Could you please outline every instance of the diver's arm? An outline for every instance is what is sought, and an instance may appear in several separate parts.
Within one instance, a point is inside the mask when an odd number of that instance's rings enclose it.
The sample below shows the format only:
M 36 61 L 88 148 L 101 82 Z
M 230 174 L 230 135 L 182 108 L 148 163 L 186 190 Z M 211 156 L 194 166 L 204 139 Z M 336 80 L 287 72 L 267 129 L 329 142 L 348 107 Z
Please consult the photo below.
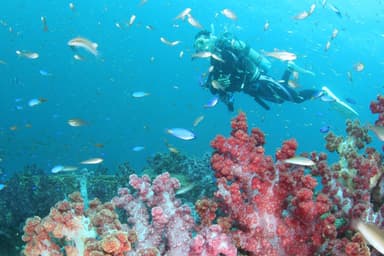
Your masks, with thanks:
M 234 110 L 234 98 L 232 93 L 225 92 L 223 91 L 219 91 L 219 97 L 222 102 L 226 105 L 229 111 L 233 112 Z

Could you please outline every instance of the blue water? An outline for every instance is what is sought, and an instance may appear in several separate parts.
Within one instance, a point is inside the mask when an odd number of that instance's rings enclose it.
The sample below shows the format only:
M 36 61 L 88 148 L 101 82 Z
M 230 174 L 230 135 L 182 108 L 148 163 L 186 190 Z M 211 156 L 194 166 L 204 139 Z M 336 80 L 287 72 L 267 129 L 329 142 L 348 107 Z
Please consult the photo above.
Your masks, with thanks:
M 208 69 L 208 60 L 191 60 L 193 37 L 199 30 L 184 21 L 173 19 L 187 7 L 193 8 L 191 14 L 207 29 L 214 27 L 217 33 L 229 30 L 257 50 L 271 51 L 278 49 L 296 53 L 299 57 L 296 63 L 315 72 L 317 76 L 300 75 L 301 88 L 320 88 L 325 85 L 342 99 L 352 99 L 354 109 L 359 112 L 360 123 L 366 124 L 377 119 L 369 111 L 369 104 L 383 89 L 384 41 L 384 2 L 377 0 L 329 1 L 341 10 L 342 19 L 328 8 L 323 8 L 320 1 L 316 1 L 317 6 L 313 14 L 305 20 L 294 20 L 294 16 L 310 7 L 314 1 L 281 0 L 277 1 L 209 1 L 149 0 L 144 5 L 137 1 L 73 1 L 75 9 L 71 10 L 68 5 L 70 1 L 37 1 L 5 0 L 2 4 L 0 32 L 1 43 L 0 58 L 8 64 L 0 64 L 0 148 L 1 166 L 7 175 L 21 171 L 27 164 L 35 164 L 49 172 L 54 165 L 77 165 L 80 161 L 93 157 L 104 157 L 104 165 L 114 171 L 119 164 L 127 161 L 138 170 L 146 165 L 146 158 L 157 152 L 167 152 L 167 142 L 185 154 L 198 156 L 211 150 L 209 143 L 216 134 L 228 135 L 230 128 L 229 121 L 237 114 L 229 112 L 222 103 L 210 109 L 202 107 L 213 97 L 199 85 L 200 74 Z M 332 108 L 331 104 L 317 100 L 296 104 L 271 105 L 271 111 L 265 111 L 247 95 L 237 94 L 235 98 L 235 108 L 246 112 L 250 126 L 257 126 L 267 134 L 266 152 L 271 155 L 283 140 L 295 137 L 299 143 L 299 151 L 324 151 L 324 135 L 318 129 L 328 124 L 336 134 L 343 135 L 347 116 Z M 85 61 L 76 61 L 66 42 L 77 36 L 83 36 L 99 44 L 100 57 L 84 54 Z M 193 130 L 197 136 L 196 140 L 184 141 L 167 134 L 165 128 L 180 127 Z M 28 50 L 38 52 L 41 58 L 33 60 L 17 57 L 15 50 Z M 273 66 L 270 74 L 278 78 L 285 68 L 285 63 L 271 59 Z M 81 118 L 89 124 L 82 127 L 70 127 L 66 121 L 72 118 Z M 219 13 L 224 8 L 229 8 L 239 16 L 237 21 L 230 20 Z M 340 31 L 327 52 L 323 50 L 335 27 Z M 30 99 L 41 97 L 49 100 L 32 108 L 27 105 Z M 172 48 L 160 42 L 160 37 L 183 42 Z M 150 92 L 149 96 L 137 99 L 130 96 L 135 91 Z M 357 73 L 352 67 L 358 62 L 364 63 L 366 69 Z M 40 17 L 45 15 L 49 32 L 44 32 Z M 202 114 L 205 118 L 197 127 L 193 127 L 194 120 Z M 138 17 L 131 27 L 125 25 L 133 14 Z M 144 151 L 132 151 L 134 146 L 145 146 Z M 271 27 L 265 32 L 263 26 L 268 19 Z M 351 72 L 353 80 L 348 81 L 347 72 Z M 145 29 L 146 24 L 153 26 L 153 30 Z M 180 50 L 184 52 L 184 58 L 179 58 Z M 123 28 L 115 27 L 118 22 Z M 105 147 L 97 147 L 98 142 Z

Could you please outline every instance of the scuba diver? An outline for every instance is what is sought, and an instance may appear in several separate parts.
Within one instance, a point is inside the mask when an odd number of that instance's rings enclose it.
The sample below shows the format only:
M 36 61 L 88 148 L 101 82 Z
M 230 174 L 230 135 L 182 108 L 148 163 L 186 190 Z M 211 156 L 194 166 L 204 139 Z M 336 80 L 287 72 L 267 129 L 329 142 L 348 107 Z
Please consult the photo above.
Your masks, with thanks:
M 280 81 L 276 81 L 273 77 L 267 75 L 267 71 L 271 68 L 271 64 L 269 60 L 257 52 L 244 42 L 237 39 L 229 32 L 224 33 L 221 37 L 217 37 L 208 31 L 204 30 L 197 33 L 195 37 L 194 46 L 196 52 L 193 57 L 210 57 L 211 64 L 210 71 L 205 86 L 210 89 L 212 94 L 218 94 L 221 101 L 225 103 L 230 111 L 234 111 L 234 100 L 233 96 L 234 92 L 243 92 L 252 96 L 257 103 L 261 105 L 264 109 L 269 110 L 270 108 L 266 101 L 280 104 L 286 101 L 300 103 L 313 98 L 321 96 L 322 91 L 311 89 L 296 91 L 288 85 L 289 78 L 292 72 L 298 69 L 303 72 L 313 74 L 311 71 L 305 70 L 299 67 L 292 62 L 288 62 L 288 67 L 284 73 Z

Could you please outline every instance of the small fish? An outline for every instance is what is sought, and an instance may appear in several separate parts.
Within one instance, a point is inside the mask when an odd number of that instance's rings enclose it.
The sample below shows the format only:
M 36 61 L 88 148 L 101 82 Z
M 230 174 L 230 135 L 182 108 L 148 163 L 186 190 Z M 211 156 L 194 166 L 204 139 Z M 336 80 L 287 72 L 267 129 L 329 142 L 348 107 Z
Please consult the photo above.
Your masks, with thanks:
M 210 100 L 204 105 L 204 108 L 212 108 L 216 106 L 219 100 L 219 98 L 220 97 L 216 96 L 214 97 Z
M 84 60 L 84 57 L 79 54 L 74 54 L 73 57 L 75 60 L 82 61 Z
M 29 59 L 35 59 L 39 58 L 39 54 L 35 52 L 26 51 L 22 50 L 16 50 L 16 54 L 21 57 Z
M 297 57 L 294 53 L 283 51 L 275 51 L 273 52 L 264 52 L 263 54 L 267 56 L 271 57 L 284 61 L 292 61 L 296 59 Z
M 325 8 L 326 6 L 327 0 L 322 0 L 321 3 L 322 7 Z
M 222 10 L 221 13 L 223 15 L 228 18 L 232 20 L 237 20 L 237 15 L 231 10 L 227 8 L 226 8 Z
M 287 159 L 286 158 L 283 162 L 285 163 L 297 165 L 304 166 L 312 166 L 316 164 L 312 161 L 312 160 L 305 157 L 299 156 L 294 156 L 294 157 Z
M 310 7 L 310 9 L 308 13 L 310 15 L 312 15 L 316 8 L 316 4 L 312 4 Z
M 66 122 L 71 126 L 74 127 L 78 127 L 85 126 L 87 124 L 84 120 L 77 118 L 73 118 L 75 119 L 70 119 Z
M 64 171 L 74 171 L 78 170 L 78 167 L 74 166 L 67 166 L 61 165 L 57 165 L 55 166 L 51 169 L 51 173 L 58 173 Z
M 43 98 L 34 98 L 30 100 L 29 99 L 28 104 L 31 108 L 32 107 L 39 105 L 42 103 L 46 102 L 47 100 Z
M 225 91 L 226 88 L 218 81 L 216 80 L 212 80 L 211 83 L 212 87 L 217 90 Z
M 339 32 L 340 31 L 336 28 L 334 28 L 331 35 L 331 40 L 335 39 L 337 36 Z
M 42 103 L 37 99 L 35 98 L 30 100 L 29 100 L 28 104 L 31 108 L 32 107 L 36 106 Z
M 54 166 L 51 170 L 51 173 L 56 173 L 61 172 L 64 168 L 64 166 L 62 165 L 58 165 Z
M 360 72 L 364 70 L 365 66 L 362 62 L 357 62 L 354 66 L 355 71 Z
M 46 33 L 48 30 L 48 28 L 46 18 L 45 16 L 41 16 L 41 21 L 43 25 L 43 29 Z
M 96 56 L 99 54 L 97 48 L 98 48 L 98 44 L 87 39 L 83 37 L 77 37 L 70 40 L 69 40 L 67 44 L 72 48 L 82 48 L 94 55 Z
M 183 58 L 184 54 L 184 51 L 180 51 L 179 56 L 180 59 Z
M 103 162 L 104 160 L 101 158 L 92 158 L 85 160 L 79 163 L 84 164 L 98 164 Z
M 150 95 L 151 94 L 143 91 L 135 91 L 137 92 L 133 92 L 132 95 L 133 98 L 140 98 L 145 97 Z
M 192 54 L 192 60 L 193 60 L 197 58 L 210 58 L 212 55 L 212 53 L 208 51 L 202 51 Z
M 167 133 L 172 135 L 180 139 L 185 140 L 191 140 L 196 138 L 194 137 L 196 137 L 194 133 L 186 129 L 182 128 L 171 128 L 166 130 Z
M 137 152 L 144 150 L 145 147 L 143 146 L 134 146 L 132 149 L 132 151 Z
M 194 183 L 192 183 L 186 186 L 184 186 L 177 190 L 178 191 L 174 194 L 178 195 L 181 195 L 186 193 L 193 189 L 195 187 Z
M 43 70 L 39 70 L 39 73 L 43 76 L 52 76 L 52 73 L 47 72 L 49 71 Z
M 193 16 L 189 14 L 187 15 L 188 19 L 187 18 L 188 23 L 194 27 L 198 28 L 199 29 L 203 29 L 203 26 L 193 17 L 191 17 Z
M 225 62 L 222 58 L 217 55 L 213 53 L 211 55 L 212 58 L 223 63 Z
M 368 125 L 367 128 L 371 130 L 375 133 L 377 137 L 380 141 L 384 141 L 384 127 L 382 126 L 372 125 Z
M 75 10 L 75 6 L 74 3 L 70 2 L 69 4 L 69 8 L 73 11 Z
M 269 30 L 270 26 L 270 24 L 268 20 L 264 23 L 263 30 L 264 28 L 264 32 L 265 31 Z
M 192 9 L 191 8 L 187 8 L 185 9 L 174 18 L 176 19 L 180 19 L 184 20 L 186 16 L 190 13 Z
M 136 19 L 136 15 L 131 15 L 129 22 L 128 21 L 128 26 L 132 26 L 134 23 Z
M 151 25 L 147 25 L 144 27 L 148 30 L 152 30 L 155 28 Z
M 171 46 L 175 46 L 181 43 L 182 42 L 178 40 L 174 41 L 170 41 L 164 38 L 165 37 L 160 37 L 160 41 L 165 44 Z
M 307 16 L 308 18 L 310 14 L 306 11 L 304 11 L 300 13 L 295 16 L 294 15 L 294 19 L 298 20 L 302 20 L 307 18 Z
M 167 147 L 170 152 L 176 154 L 180 153 L 178 152 L 180 151 L 176 148 L 172 146 L 169 146 Z
M 350 82 L 353 82 L 353 79 L 352 74 L 349 70 L 347 73 L 347 77 Z
M 330 126 L 326 125 L 322 127 L 318 130 L 322 133 L 326 133 L 330 131 Z
M 3 60 L 0 60 L 0 64 L 2 65 L 6 65 L 8 63 Z
M 339 9 L 334 5 L 330 3 L 328 3 L 328 7 L 341 18 L 342 18 L 342 15 Z
M 104 148 L 104 144 L 102 143 L 95 143 L 94 146 L 100 148 Z
M 359 220 L 353 220 L 352 223 L 352 227 L 361 233 L 365 240 L 373 247 L 382 254 L 384 254 L 384 230 L 383 230 L 379 228 L 375 225 L 371 223 L 364 223 L 363 221 Z
M 331 41 L 329 40 L 328 40 L 324 48 L 324 51 L 328 51 L 329 50 L 331 45 Z
M 199 125 L 201 121 L 205 120 L 204 119 L 204 116 L 202 115 L 200 116 L 199 116 L 194 120 L 193 125 L 195 127 Z

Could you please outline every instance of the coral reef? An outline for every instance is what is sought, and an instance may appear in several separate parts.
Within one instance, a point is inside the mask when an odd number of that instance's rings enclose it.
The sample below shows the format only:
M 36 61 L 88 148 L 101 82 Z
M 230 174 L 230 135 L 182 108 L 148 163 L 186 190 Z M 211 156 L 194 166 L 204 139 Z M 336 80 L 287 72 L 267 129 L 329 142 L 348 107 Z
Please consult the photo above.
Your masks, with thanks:
M 370 109 L 373 114 L 377 114 L 379 115 L 377 120 L 375 121 L 375 125 L 382 126 L 384 126 L 384 96 L 382 95 L 378 95 L 377 97 L 377 101 L 372 101 L 370 104 Z
M 121 256 L 131 248 L 128 233 L 123 231 L 117 215 L 114 211 L 113 205 L 110 203 L 102 204 L 97 198 L 90 202 L 89 209 L 85 211 L 83 199 L 78 192 L 70 195 L 68 200 L 58 202 L 50 211 L 49 215 L 42 219 L 36 216 L 27 220 L 24 229 L 24 233 L 22 240 L 27 243 L 22 253 L 29 256 L 49 255 L 53 256 L 58 255 L 63 255 L 64 250 L 66 255 L 110 255 Z
M 22 226 L 26 219 L 31 216 L 44 216 L 49 212 L 52 205 L 61 200 L 67 195 L 73 192 L 80 190 L 80 181 L 82 177 L 86 177 L 87 181 L 87 191 L 90 198 L 96 197 L 103 201 L 108 201 L 115 195 L 118 188 L 127 185 L 129 181 L 128 176 L 134 172 L 126 163 L 123 168 L 119 168 L 115 175 L 107 174 L 97 171 L 81 171 L 74 173 L 62 173 L 54 175 L 48 175 L 41 169 L 34 165 L 26 166 L 24 170 L 14 175 L 6 182 L 7 186 L 0 192 L 0 210 L 3 214 L 0 215 L 0 233 L 1 239 L 5 244 L 0 249 L 0 253 L 11 255 L 18 254 L 13 251 L 21 245 Z M 4 251 L 12 251 L 9 253 Z
M 198 158 L 196 157 L 188 157 L 180 153 L 168 152 L 170 153 L 157 153 L 152 157 L 147 159 L 148 167 L 144 169 L 144 173 L 149 175 L 151 178 L 164 172 L 169 172 L 172 177 L 176 177 L 181 183 L 182 188 L 187 187 L 191 188 L 188 192 L 181 195 L 185 201 L 194 202 L 198 199 L 204 197 L 209 197 L 213 196 L 215 180 L 210 164 L 210 155 L 205 154 Z
M 246 116 L 242 112 L 232 122 L 232 128 L 231 137 L 226 139 L 218 135 L 211 144 L 215 151 L 211 160 L 212 166 L 218 179 L 217 183 L 218 189 L 215 195 L 218 199 L 222 209 L 231 221 L 231 236 L 237 247 L 253 255 L 315 255 L 326 241 L 336 237 L 336 230 L 332 225 L 333 215 L 324 215 L 329 212 L 331 205 L 326 195 L 322 194 L 315 195 L 316 180 L 308 174 L 304 174 L 304 167 L 283 164 L 283 160 L 295 156 L 297 144 L 294 140 L 286 141 L 276 153 L 277 161 L 275 165 L 272 158 L 264 155 L 263 145 L 265 141 L 264 136 L 260 130 L 254 128 L 248 136 Z
M 326 148 L 338 156 L 336 163 L 329 164 L 327 154 L 323 152 L 298 153 L 298 143 L 293 139 L 287 140 L 277 149 L 274 157 L 265 155 L 265 137 L 261 129 L 253 128 L 248 134 L 248 126 L 245 114 L 241 113 L 231 121 L 232 132 L 228 138 L 219 135 L 210 143 L 214 150 L 210 162 L 216 180 L 211 178 L 217 184 L 212 186 L 213 196 L 205 194 L 200 198 L 191 197 L 191 201 L 196 201 L 194 209 L 179 199 L 180 181 L 165 171 L 169 168 L 174 174 L 183 173 L 190 175 L 201 165 L 204 170 L 194 178 L 201 177 L 209 168 L 199 162 L 191 162 L 181 155 L 156 156 L 151 163 L 150 171 L 160 173 L 153 180 L 147 175 L 130 174 L 128 183 L 125 176 L 124 187 L 120 186 L 117 197 L 112 198 L 112 203 L 101 204 L 99 200 L 92 200 L 88 210 L 84 209 L 84 201 L 76 194 L 72 194 L 69 199 L 59 202 L 45 218 L 36 217 L 29 219 L 24 229 L 23 240 L 28 243 L 24 248 L 25 255 L 38 255 L 43 250 L 52 250 L 51 255 L 58 255 L 84 252 L 84 255 L 204 255 L 208 256 L 221 255 L 233 256 L 238 255 L 299 255 L 303 256 L 320 255 L 350 256 L 379 255 L 354 228 L 353 222 L 357 219 L 375 225 L 380 228 L 384 228 L 384 194 L 383 161 L 381 153 L 369 145 L 371 140 L 366 127 L 362 127 L 358 121 L 347 120 L 345 138 L 328 132 Z M 313 164 L 289 163 L 285 160 L 298 156 L 307 158 Z M 384 99 L 380 96 L 377 102 L 371 103 L 371 108 L 378 113 L 384 108 Z M 122 166 L 119 171 L 126 174 L 129 168 Z M 73 237 L 82 234 L 81 239 Z M 82 231 L 75 233 L 70 230 Z

